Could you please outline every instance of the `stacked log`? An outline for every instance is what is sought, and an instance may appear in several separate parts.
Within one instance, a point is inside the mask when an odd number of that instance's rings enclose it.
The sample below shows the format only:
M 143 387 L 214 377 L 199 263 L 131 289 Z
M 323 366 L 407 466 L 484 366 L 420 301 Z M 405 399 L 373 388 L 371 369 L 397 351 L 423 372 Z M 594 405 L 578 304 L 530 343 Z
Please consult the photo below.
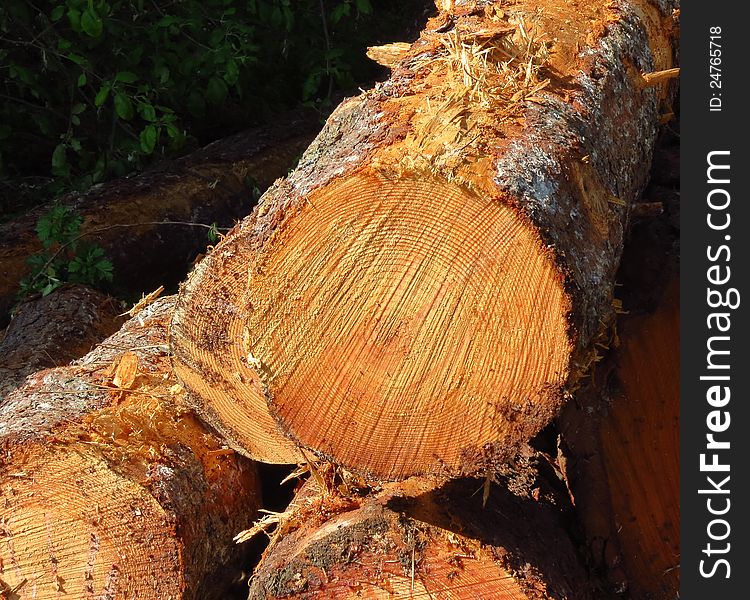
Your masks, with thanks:
M 615 324 L 614 284 L 633 204 L 646 184 L 662 103 L 668 101 L 675 25 L 670 1 L 629 0 L 582 3 L 518 0 L 509 6 L 469 0 L 445 3 L 414 44 L 370 52 L 393 67 L 389 80 L 338 107 L 295 171 L 272 187 L 252 212 L 194 270 L 176 298 L 153 304 L 79 363 L 33 376 L 0 407 L 0 440 L 6 448 L 0 473 L 3 496 L 3 586 L 42 598 L 77 589 L 87 597 L 221 598 L 211 585 L 237 556 L 227 549 L 230 536 L 250 527 L 259 496 L 251 459 L 272 463 L 309 462 L 314 475 L 284 514 L 271 515 L 279 527 L 252 579 L 250 598 L 424 598 L 599 599 L 630 586 L 635 598 L 675 592 L 675 450 L 675 358 L 660 348 L 675 348 L 673 301 L 653 328 L 648 320 L 621 328 L 620 393 L 597 362 Z M 665 484 L 649 481 L 661 462 L 642 475 L 633 464 L 655 450 L 668 460 Z M 537 449 L 554 431 L 539 433 L 574 395 L 558 425 L 562 436 L 544 451 Z M 635 448 L 635 434 L 645 417 L 653 421 L 656 446 Z M 645 486 L 665 500 L 656 511 L 634 493 Z M 585 420 L 605 407 L 603 392 L 616 399 L 602 418 Z M 608 568 L 609 588 L 592 573 L 591 565 Z M 657 364 L 647 377 L 660 392 L 645 390 L 640 371 Z M 666 387 L 658 388 L 657 369 L 672 370 Z
M 552 419 L 595 357 L 595 343 L 613 322 L 613 288 L 630 207 L 646 183 L 662 102 L 669 97 L 666 82 L 650 88 L 641 73 L 671 69 L 674 24 L 671 4 L 644 0 L 567 4 L 521 0 L 506 7 L 484 2 L 449 3 L 408 50 L 396 48 L 402 57 L 388 81 L 340 105 L 292 174 L 269 190 L 251 216 L 237 226 L 183 288 L 171 328 L 175 369 L 190 391 L 196 410 L 253 458 L 260 453 L 246 438 L 253 428 L 275 426 L 292 441 L 353 471 L 386 480 L 426 474 L 453 476 L 480 472 L 509 457 Z M 206 314 L 221 314 L 219 327 Z
M 31 298 L 20 305 L 0 342 L 0 401 L 29 375 L 43 369 L 66 364 L 84 355 L 98 343 L 116 331 L 123 320 L 120 316 L 122 305 L 106 295 L 81 285 L 71 284 L 60 288 L 48 296 Z
M 74 365 L 37 372 L 7 398 L 0 410 L 0 558 L 0 582 L 4 596 L 18 599 L 77 598 L 224 598 L 227 587 L 246 565 L 247 557 L 231 542 L 234 535 L 254 521 L 261 500 L 255 465 L 223 447 L 221 440 L 202 426 L 188 411 L 178 409 L 181 389 L 170 373 L 165 329 L 174 298 L 169 298 L 145 308 L 114 335 Z
M 483 496 L 484 481 L 475 479 L 456 479 L 444 484 L 417 478 L 384 485 L 377 493 L 366 496 L 319 489 L 316 479 L 310 479 L 299 491 L 290 510 L 281 519 L 274 539 L 252 577 L 249 600 L 269 600 L 279 598 L 329 599 L 378 598 L 423 598 L 505 600 L 561 598 L 590 599 L 592 587 L 569 535 L 565 518 L 566 497 L 540 479 L 539 463 L 529 460 L 514 467 L 515 485 L 491 485 L 488 496 Z

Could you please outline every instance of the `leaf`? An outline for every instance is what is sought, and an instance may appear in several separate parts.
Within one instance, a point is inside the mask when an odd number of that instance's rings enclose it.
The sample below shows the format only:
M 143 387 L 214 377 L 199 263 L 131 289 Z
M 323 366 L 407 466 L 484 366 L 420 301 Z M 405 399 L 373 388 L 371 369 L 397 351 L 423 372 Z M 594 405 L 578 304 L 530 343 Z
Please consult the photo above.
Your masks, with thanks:
M 86 64 L 86 60 L 85 57 L 84 57 L 79 54 L 71 52 L 72 53 L 67 54 L 67 57 L 70 61 L 82 66 Z
M 121 92 L 116 92 L 114 99 L 115 111 L 120 118 L 124 120 L 130 120 L 134 115 L 134 111 L 132 103 L 128 96 Z
M 80 18 L 80 25 L 82 30 L 88 35 L 93 38 L 100 38 L 103 32 L 103 23 L 101 19 L 91 8 L 87 8 L 82 14 Z
M 228 88 L 225 82 L 221 79 L 217 77 L 212 77 L 208 83 L 206 95 L 209 102 L 216 105 L 221 104 L 225 99 L 228 93 Z
M 56 203 L 50 210 L 38 220 L 36 228 L 37 235 L 46 249 L 56 243 L 67 243 L 73 240 L 80 232 L 82 221 L 82 217 L 69 207 L 64 206 Z
M 367 15 L 372 14 L 373 8 L 369 0 L 355 0 L 355 4 L 359 12 Z
M 209 45 L 213 48 L 217 48 L 221 45 L 225 38 L 226 34 L 222 28 L 218 28 L 212 32 L 212 33 L 209 37 Z
M 57 170 L 62 169 L 66 167 L 67 163 L 66 153 L 67 145 L 63 143 L 57 145 L 52 155 L 51 164 L 53 170 Z
M 12 78 L 16 78 L 24 83 L 29 85 L 33 85 L 34 81 L 31 72 L 27 69 L 17 64 L 12 63 L 9 66 L 9 74 Z
M 322 71 L 312 71 L 305 80 L 303 86 L 303 100 L 310 100 L 317 91 L 320 85 L 322 78 Z
M 142 102 L 138 106 L 139 112 L 143 119 L 147 121 L 152 122 L 156 121 L 156 112 L 154 106 L 148 103 Z
M 153 153 L 156 146 L 158 135 L 158 130 L 155 125 L 149 124 L 140 132 L 140 145 L 143 152 L 148 155 Z
M 86 84 L 87 80 L 87 77 L 85 72 L 84 72 L 79 75 L 77 82 L 77 87 L 82 87 Z
M 80 114 L 85 111 L 86 107 L 85 104 L 81 103 L 75 103 L 71 108 L 71 113 L 75 115 Z
M 54 242 L 52 238 L 52 224 L 48 220 L 40 219 L 36 226 L 37 236 L 43 244 L 45 248 L 49 248 Z M 42 261 L 43 262 L 35 267 L 40 269 L 46 261 Z M 34 256 L 29 259 L 30 264 Z
M 87 262 L 92 263 L 98 259 L 104 256 L 104 251 L 101 247 L 94 245 L 88 245 L 86 250 L 85 257 Z
M 336 6 L 331 13 L 330 19 L 333 24 L 337 24 L 344 17 L 350 15 L 350 6 L 348 2 L 343 2 Z
M 105 258 L 98 260 L 95 265 L 96 273 L 97 271 L 98 278 L 107 281 L 112 281 L 113 277 L 113 265 L 111 261 Z
M 65 5 L 60 5 L 55 7 L 50 14 L 50 19 L 52 22 L 56 22 L 61 19 L 65 12 Z
M 50 280 L 48 284 L 43 288 L 41 293 L 43 297 L 48 295 L 55 290 L 63 284 L 58 280 Z
M 167 123 L 165 126 L 168 136 L 172 139 L 176 139 L 182 135 L 181 131 L 172 123 Z
M 160 83 L 164 84 L 169 80 L 170 76 L 170 71 L 165 65 L 161 65 L 155 68 L 155 74 L 159 79 Z
M 227 84 L 232 85 L 238 82 L 239 74 L 239 69 L 236 62 L 231 59 L 226 63 L 226 68 L 224 78 Z
M 49 118 L 45 115 L 38 115 L 36 118 L 36 124 L 42 134 L 47 135 L 45 136 L 53 137 L 53 130 L 52 123 Z
M 168 15 L 158 21 L 155 25 L 157 27 L 168 27 L 179 20 L 174 16 Z
M 62 225 L 62 231 L 60 237 L 60 241 L 63 243 L 67 243 L 72 242 L 75 237 L 79 235 L 83 220 L 82 216 L 76 213 L 71 208 L 66 208 L 66 219 Z
M 111 87 L 108 82 L 102 85 L 96 95 L 94 102 L 96 107 L 101 107 L 106 101 L 109 95 Z
M 210 227 L 207 236 L 209 243 L 214 244 L 219 240 L 219 235 L 218 226 L 217 222 L 213 222 Z
M 122 71 L 117 73 L 115 80 L 117 82 L 129 83 L 133 83 L 137 81 L 138 77 L 135 73 L 128 71 Z
M 81 13 L 78 9 L 72 8 L 68 10 L 67 14 L 70 25 L 74 32 L 79 33 L 81 32 Z
M 50 258 L 49 254 L 45 252 L 28 257 L 26 262 L 32 269 L 37 274 L 44 266 Z

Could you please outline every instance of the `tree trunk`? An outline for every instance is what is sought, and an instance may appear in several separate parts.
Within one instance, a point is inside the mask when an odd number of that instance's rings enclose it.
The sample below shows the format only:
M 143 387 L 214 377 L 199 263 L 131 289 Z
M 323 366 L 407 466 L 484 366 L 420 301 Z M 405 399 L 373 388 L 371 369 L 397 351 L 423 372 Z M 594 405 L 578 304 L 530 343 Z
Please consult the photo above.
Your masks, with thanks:
M 189 264 L 207 245 L 206 230 L 182 225 L 154 225 L 163 221 L 214 223 L 225 228 L 248 213 L 257 195 L 286 172 L 320 128 L 316 112 L 297 111 L 280 117 L 273 125 L 249 130 L 211 144 L 189 155 L 133 177 L 115 180 L 96 187 L 82 195 L 68 195 L 60 201 L 75 208 L 84 218 L 82 230 L 92 232 L 86 239 L 103 247 L 114 265 L 117 286 L 133 294 L 149 292 L 160 285 L 171 286 L 182 280 Z M 7 322 L 8 312 L 15 302 L 20 280 L 30 271 L 26 258 L 42 249 L 35 230 L 36 222 L 50 207 L 45 205 L 14 221 L 0 225 L 0 326 Z M 111 225 L 128 225 L 96 232 Z M 138 223 L 148 223 L 139 227 L 130 226 Z
M 595 379 L 578 393 L 575 401 L 565 408 L 559 421 L 567 457 L 566 472 L 595 565 L 606 571 L 614 588 L 627 591 L 633 600 L 677 597 L 679 592 L 679 524 L 679 281 L 675 277 L 665 292 L 658 308 L 653 314 L 627 318 L 619 329 L 620 345 L 614 353 L 614 372 L 608 364 L 597 370 Z
M 74 365 L 35 373 L 0 406 L 0 492 L 3 501 L 0 510 L 0 585 L 5 596 L 20 599 L 83 598 L 223 598 L 233 576 L 239 576 L 244 553 L 232 543 L 232 537 L 256 518 L 260 497 L 255 465 L 227 449 L 187 411 L 175 409 L 182 391 L 169 371 L 166 329 L 174 298 L 167 298 L 144 309 L 118 332 Z
M 439 487 L 418 477 L 401 482 L 388 484 L 376 496 L 367 498 L 320 493 L 313 479 L 307 482 L 295 499 L 292 511 L 285 514 L 273 539 L 252 579 L 249 600 L 270 600 L 276 598 L 325 599 L 372 598 L 432 598 L 464 600 L 588 599 L 591 588 L 565 527 L 557 497 L 537 481 L 521 493 L 492 485 L 487 505 L 483 506 L 482 479 L 458 479 Z
M 119 315 L 122 311 L 122 305 L 111 298 L 82 285 L 65 285 L 48 296 L 32 298 L 21 304 L 0 342 L 0 402 L 30 374 L 46 368 L 63 365 L 86 354 L 98 342 L 115 332 L 123 320 Z
M 195 393 L 200 412 L 231 432 L 249 431 L 252 421 L 269 422 L 269 411 L 292 440 L 355 471 L 389 480 L 425 473 L 475 473 L 504 458 L 548 423 L 593 357 L 593 343 L 612 320 L 612 293 L 629 207 L 645 186 L 659 117 L 659 102 L 668 98 L 667 84 L 646 88 L 640 73 L 672 68 L 673 17 L 671 3 L 634 0 L 579 3 L 522 0 L 504 9 L 493 3 L 465 2 L 433 19 L 382 85 L 340 105 L 293 173 L 266 193 L 258 207 L 192 276 L 182 293 L 172 326 L 176 370 Z M 238 379 L 248 391 L 241 399 L 215 390 L 235 388 Z M 207 359 L 213 348 L 233 354 L 230 362 Z M 218 327 L 206 314 L 218 310 L 227 323 Z M 232 442 L 244 448 L 246 437 L 238 433 Z

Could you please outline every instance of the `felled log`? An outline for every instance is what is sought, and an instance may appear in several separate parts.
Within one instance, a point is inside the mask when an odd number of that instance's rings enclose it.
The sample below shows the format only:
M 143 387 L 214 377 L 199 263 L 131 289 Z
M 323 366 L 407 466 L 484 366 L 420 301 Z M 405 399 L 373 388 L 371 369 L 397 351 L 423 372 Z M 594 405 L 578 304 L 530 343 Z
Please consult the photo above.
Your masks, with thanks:
M 32 298 L 22 303 L 16 311 L 0 343 L 0 401 L 30 374 L 43 369 L 63 365 L 84 355 L 99 342 L 116 331 L 123 319 L 118 316 L 122 311 L 122 306 L 112 298 L 82 285 L 73 284 L 61 287 L 48 296 Z
M 606 572 L 613 588 L 627 592 L 635 600 L 677 597 L 679 592 L 680 520 L 679 485 L 679 281 L 675 278 L 665 292 L 657 310 L 651 314 L 626 318 L 619 329 L 620 345 L 614 353 L 614 363 L 598 371 L 596 379 L 580 390 L 576 398 L 563 412 L 559 421 L 567 455 L 566 472 L 595 566 Z
M 380 598 L 437 598 L 459 600 L 518 600 L 550 598 L 584 600 L 591 597 L 592 586 L 582 567 L 561 516 L 561 509 L 538 481 L 524 491 L 509 492 L 507 488 L 493 485 L 484 507 L 481 479 L 458 479 L 442 486 L 414 477 L 406 481 L 388 484 L 374 497 L 315 492 L 317 484 L 311 478 L 296 496 L 292 509 L 280 517 L 279 529 L 252 577 L 249 600 L 269 600 L 279 598 L 319 599 Z
M 320 128 L 317 113 L 300 111 L 281 116 L 271 125 L 249 130 L 211 144 L 189 155 L 133 177 L 114 180 L 98 186 L 83 195 L 72 194 L 62 198 L 61 202 L 74 208 L 84 219 L 82 230 L 92 232 L 86 239 L 103 247 L 114 265 L 117 286 L 133 294 L 149 292 L 162 284 L 169 287 L 181 281 L 191 260 L 207 246 L 206 230 L 182 225 L 159 225 L 154 223 L 166 221 L 210 224 L 216 221 L 220 227 L 227 227 L 250 211 L 257 193 L 264 191 L 276 178 L 284 175 Z M 19 282 L 30 271 L 26 258 L 42 249 L 35 230 L 36 222 L 50 207 L 42 206 L 13 221 L 0 225 L 0 327 L 7 321 L 9 311 L 16 301 Z M 138 223 L 147 223 L 138 227 L 129 226 Z M 129 225 L 107 229 L 113 225 Z
M 642 74 L 672 68 L 673 22 L 670 3 L 633 0 L 563 4 L 523 0 L 510 6 L 481 2 L 448 3 L 395 66 L 390 80 L 339 106 L 293 173 L 268 191 L 249 219 L 231 233 L 210 264 L 196 271 L 183 291 L 172 328 L 176 367 L 186 370 L 206 365 L 193 379 L 205 378 L 215 390 L 238 376 L 264 395 L 269 409 L 254 398 L 227 401 L 258 412 L 253 418 L 266 421 L 269 410 L 290 439 L 353 470 L 388 480 L 425 473 L 469 474 L 509 455 L 550 420 L 593 358 L 593 343 L 613 319 L 612 293 L 629 207 L 645 185 L 666 84 L 644 88 Z M 230 410 L 224 395 L 208 395 L 191 381 L 203 413 L 214 412 L 228 430 L 247 428 L 248 410 Z M 205 350 L 228 331 L 219 348 L 241 345 L 234 353 L 246 363 L 241 371 L 205 362 Z M 232 324 L 219 328 L 200 314 L 219 306 Z
M 83 598 L 135 598 L 184 599 L 223 598 L 233 576 L 238 576 L 246 558 L 231 538 L 255 519 L 260 497 L 255 465 L 222 446 L 221 441 L 187 412 L 175 409 L 182 391 L 170 373 L 166 340 L 167 317 L 174 297 L 150 305 L 125 324 L 121 330 L 73 365 L 39 372 L 8 397 L 0 410 L 0 558 L 0 588 L 5 596 L 20 599 Z

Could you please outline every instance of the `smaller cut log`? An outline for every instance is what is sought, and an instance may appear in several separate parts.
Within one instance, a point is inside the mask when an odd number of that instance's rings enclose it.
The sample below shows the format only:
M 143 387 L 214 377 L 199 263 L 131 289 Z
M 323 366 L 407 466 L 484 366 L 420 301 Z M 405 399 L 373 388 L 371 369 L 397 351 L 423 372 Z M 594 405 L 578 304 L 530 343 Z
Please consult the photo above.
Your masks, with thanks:
M 494 484 L 484 508 L 482 479 L 456 479 L 440 487 L 427 480 L 414 478 L 385 486 L 376 496 L 367 498 L 320 493 L 314 480 L 308 481 L 295 498 L 292 509 L 283 516 L 280 529 L 251 579 L 250 600 L 267 600 L 279 598 L 322 599 L 434 598 L 460 600 L 518 600 L 551 598 L 590 599 L 589 582 L 566 529 L 557 494 L 532 479 L 524 484 L 516 481 L 516 494 Z
M 680 536 L 679 473 L 679 280 L 674 278 L 662 296 L 657 309 L 652 314 L 623 318 L 619 329 L 620 345 L 614 353 L 612 361 L 598 369 L 589 385 L 579 391 L 558 420 L 567 457 L 565 469 L 594 565 L 606 573 L 613 590 L 625 592 L 634 600 L 677 597 L 679 593 Z
M 188 599 L 225 598 L 227 587 L 240 572 L 246 558 L 231 538 L 254 520 L 261 499 L 255 465 L 228 449 L 190 413 L 176 409 L 182 391 L 170 372 L 165 330 L 174 299 L 169 297 L 146 308 L 93 351 L 73 365 L 39 372 L 28 378 L 24 386 L 11 393 L 0 410 L 0 556 L 2 560 L 0 588 L 18 600 L 62 598 L 121 598 Z
M 272 124 L 245 131 L 213 143 L 185 157 L 169 162 L 136 176 L 114 180 L 98 186 L 81 195 L 72 194 L 62 198 L 61 202 L 75 209 L 85 219 L 81 231 L 103 230 L 85 238 L 104 248 L 114 265 L 117 286 L 131 293 L 149 292 L 160 285 L 176 285 L 183 277 L 189 264 L 207 244 L 206 230 L 186 226 L 153 224 L 162 221 L 177 221 L 209 224 L 216 222 L 222 227 L 227 227 L 247 214 L 258 195 L 289 169 L 320 128 L 319 117 L 315 111 L 295 111 L 279 116 Z M 7 320 L 8 312 L 15 302 L 19 283 L 30 270 L 26 258 L 42 249 L 34 228 L 38 220 L 51 207 L 42 206 L 13 221 L 0 225 L 0 326 Z M 106 228 L 118 224 L 128 224 L 127 228 Z M 138 228 L 129 225 L 146 222 Z
M 0 402 L 30 374 L 43 369 L 63 365 L 84 355 L 98 342 L 115 332 L 123 320 L 119 315 L 122 311 L 122 305 L 110 297 L 81 285 L 65 285 L 47 296 L 31 298 L 20 305 L 0 342 Z

